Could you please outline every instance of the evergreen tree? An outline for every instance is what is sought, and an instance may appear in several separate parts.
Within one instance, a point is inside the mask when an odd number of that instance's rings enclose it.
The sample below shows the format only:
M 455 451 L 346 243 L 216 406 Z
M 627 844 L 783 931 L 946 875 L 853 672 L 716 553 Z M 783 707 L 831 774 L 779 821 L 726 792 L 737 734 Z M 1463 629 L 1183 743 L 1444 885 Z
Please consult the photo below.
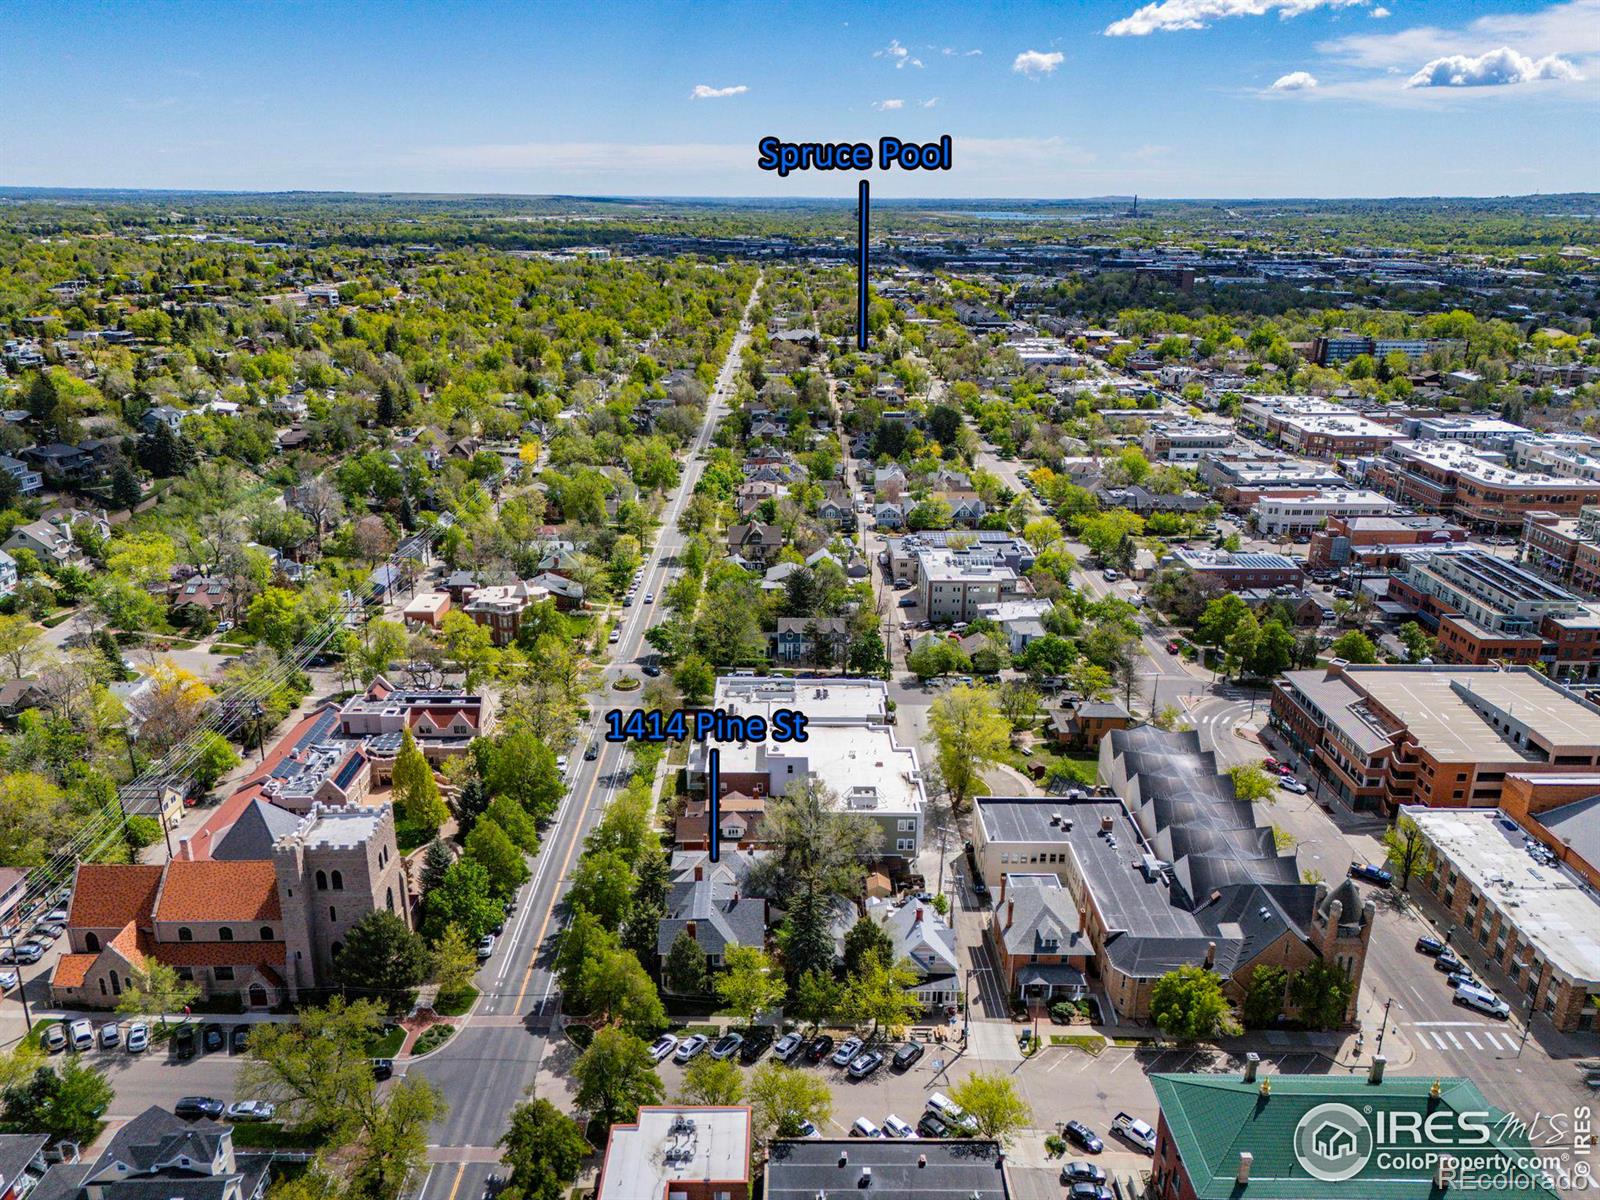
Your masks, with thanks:
M 835 949 L 829 922 L 831 908 L 829 895 L 814 887 L 794 895 L 779 937 L 787 975 L 792 984 L 810 973 L 830 975 L 834 967 Z
M 119 460 L 111 475 L 110 487 L 112 503 L 117 509 L 130 510 L 137 505 L 142 497 L 142 492 L 136 475 L 130 466 L 124 461 Z
M 417 745 L 408 726 L 403 732 L 402 744 L 393 769 L 392 794 L 397 826 L 415 831 L 436 832 L 449 815 L 431 768 Z
M 864 915 L 858 918 L 845 937 L 843 953 L 846 973 L 850 976 L 860 975 L 864 967 L 868 956 L 875 954 L 885 964 L 893 961 L 894 948 L 892 940 L 884 928 L 871 918 Z
M 421 870 L 420 885 L 424 897 L 442 882 L 446 873 L 456 859 L 444 841 L 440 839 L 436 839 L 428 844 Z
M 671 945 L 663 970 L 664 982 L 669 990 L 680 995 L 699 995 L 705 993 L 707 986 L 707 957 L 704 951 L 685 929 L 679 933 Z
M 141 465 L 156 478 L 169 478 L 185 474 L 195 463 L 195 450 L 190 442 L 164 422 L 158 422 L 152 430 L 140 439 L 138 450 Z

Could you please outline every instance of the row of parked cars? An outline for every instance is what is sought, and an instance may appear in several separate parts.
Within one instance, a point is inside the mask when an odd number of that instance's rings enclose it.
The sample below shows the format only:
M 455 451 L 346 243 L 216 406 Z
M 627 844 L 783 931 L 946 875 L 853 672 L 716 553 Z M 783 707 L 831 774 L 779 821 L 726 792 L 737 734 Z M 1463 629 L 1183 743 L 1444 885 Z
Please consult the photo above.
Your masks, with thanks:
M 1448 984 L 1453 990 L 1453 1003 L 1501 1020 L 1508 1020 L 1511 1012 L 1510 1006 L 1476 978 L 1467 966 L 1448 945 L 1433 936 L 1422 936 L 1416 943 L 1416 951 L 1434 959 L 1434 969 L 1446 975 Z
M 16 923 L 8 923 L 0 928 L 0 942 L 6 943 L 0 949 L 0 965 L 33 965 L 40 961 L 52 943 L 64 935 L 68 916 L 67 902 L 70 892 L 62 891 L 52 902 L 54 906 L 33 924 L 22 941 L 15 941 L 23 932 Z
M 704 1052 L 720 1061 L 738 1056 L 745 1063 L 755 1063 L 770 1047 L 775 1058 L 791 1065 L 798 1062 L 821 1063 L 825 1059 L 857 1079 L 867 1078 L 889 1061 L 896 1070 L 905 1071 L 923 1056 L 924 1046 L 917 1042 L 905 1042 L 890 1055 L 866 1045 L 862 1038 L 852 1036 L 837 1044 L 831 1035 L 820 1034 L 808 1039 L 802 1033 L 792 1032 L 779 1037 L 770 1026 L 757 1026 L 744 1032 L 730 1031 L 713 1040 L 709 1035 L 697 1034 L 681 1038 L 672 1034 L 662 1034 L 651 1046 L 651 1056 L 656 1063 L 670 1056 L 678 1065 L 687 1064 Z

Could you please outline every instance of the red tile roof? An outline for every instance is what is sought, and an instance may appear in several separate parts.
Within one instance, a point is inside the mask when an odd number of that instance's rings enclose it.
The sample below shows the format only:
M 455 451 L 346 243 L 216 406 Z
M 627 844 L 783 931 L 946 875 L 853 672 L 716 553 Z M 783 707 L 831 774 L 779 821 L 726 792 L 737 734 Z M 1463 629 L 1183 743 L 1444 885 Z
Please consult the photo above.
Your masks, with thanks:
M 222 921 L 277 921 L 282 917 L 273 862 L 264 860 L 226 861 L 204 860 L 200 861 L 177 861 L 169 864 L 154 916 L 157 921 L 217 922 Z
M 68 919 L 68 926 L 95 928 L 121 928 L 128 924 L 148 921 L 153 903 L 161 882 L 163 870 L 161 866 L 101 864 L 82 864 L 78 869 Z
M 83 986 L 90 968 L 98 958 L 98 954 L 65 954 L 56 963 L 50 982 L 52 987 L 74 988 Z
M 154 947 L 155 955 L 161 962 L 174 967 L 186 967 L 228 965 L 243 966 L 284 965 L 286 958 L 284 942 L 279 941 L 267 942 L 238 941 L 234 942 L 189 942 L 185 943 L 163 942 Z

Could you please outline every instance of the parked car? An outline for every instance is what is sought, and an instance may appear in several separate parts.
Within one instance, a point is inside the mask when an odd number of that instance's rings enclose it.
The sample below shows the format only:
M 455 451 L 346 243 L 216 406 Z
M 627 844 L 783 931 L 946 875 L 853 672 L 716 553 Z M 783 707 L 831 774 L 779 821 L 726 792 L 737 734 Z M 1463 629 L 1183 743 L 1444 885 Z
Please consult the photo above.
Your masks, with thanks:
M 679 1044 L 673 1055 L 674 1062 L 684 1064 L 689 1062 L 705 1049 L 710 1039 L 706 1036 L 697 1034 L 686 1039 Z
M 679 1040 L 676 1036 L 669 1034 L 663 1034 L 652 1043 L 650 1050 L 652 1061 L 658 1063 L 664 1060 L 667 1056 L 672 1054 L 679 1047 Z
M 172 1046 L 175 1056 L 180 1059 L 186 1059 L 194 1056 L 196 1043 L 196 1032 L 193 1024 L 183 1023 L 175 1031 L 172 1038 Z
M 1474 1009 L 1501 1020 L 1508 1020 L 1511 1010 L 1508 1004 L 1486 988 L 1471 984 L 1462 984 L 1456 988 L 1453 1003 Z
M 1102 571 L 1102 578 L 1108 582 L 1115 582 L 1121 579 L 1121 574 L 1118 570 L 1111 568 L 1107 568 Z
M 1415 946 L 1416 952 L 1431 956 L 1439 956 L 1445 949 L 1445 944 L 1438 939 L 1425 935 L 1418 938 Z
M 1100 1137 L 1078 1120 L 1069 1120 L 1062 1127 L 1064 1137 L 1071 1143 L 1092 1154 L 1103 1153 L 1104 1144 Z
M 1279 772 L 1281 764 L 1274 758 L 1269 756 L 1262 759 L 1261 764 L 1262 768 L 1270 772 Z
M 68 1043 L 66 1029 L 59 1023 L 47 1027 L 42 1037 L 43 1044 L 48 1053 L 53 1054 L 64 1051 Z
M 920 1042 L 907 1042 L 895 1051 L 892 1060 L 892 1068 L 897 1071 L 905 1071 L 921 1059 L 926 1049 Z
M 1471 986 L 1478 986 L 1478 981 L 1469 969 L 1464 968 L 1450 974 L 1446 981 L 1448 986 L 1455 989 L 1464 985 Z
M 585 749 L 584 757 L 585 761 L 595 761 L 599 755 L 599 743 L 591 742 Z M 643 669 L 647 675 L 651 673 L 651 667 L 649 665 Z M 659 675 L 660 668 L 656 666 L 655 671 Z
M 905 589 L 911 586 L 910 581 L 904 577 L 896 577 L 893 581 L 893 587 L 897 589 Z
M 820 1139 L 821 1133 L 815 1124 L 809 1120 L 802 1120 L 798 1128 L 800 1137 L 811 1139 Z
M 744 1036 L 736 1032 L 728 1032 L 717 1039 L 710 1052 L 713 1059 L 724 1060 L 731 1058 L 740 1050 L 745 1041 Z
M 1060 1182 L 1065 1185 L 1080 1183 L 1103 1185 L 1107 1182 L 1107 1175 L 1102 1167 L 1082 1160 L 1075 1160 L 1064 1165 L 1061 1172 Z
M 920 1136 L 928 1138 L 946 1138 L 959 1135 L 959 1131 L 954 1131 L 936 1114 L 932 1112 L 926 1112 L 919 1121 L 916 1127 Z
M 1141 1151 L 1154 1155 L 1157 1137 L 1155 1129 L 1148 1123 L 1125 1112 L 1118 1112 L 1112 1122 L 1112 1131 Z
M 882 1128 L 887 1136 L 904 1139 L 914 1139 L 918 1136 L 912 1126 L 905 1122 L 896 1115 L 892 1113 L 885 1117 Z
M 658 677 L 662 674 L 662 668 L 658 665 L 652 663 L 642 666 L 641 671 L 645 676 L 653 678 Z
M 172 1109 L 175 1116 L 185 1120 L 208 1119 L 216 1120 L 224 1115 L 226 1107 L 221 1100 L 205 1096 L 186 1096 L 179 1099 Z
M 63 926 L 49 922 L 40 922 L 31 931 L 31 937 L 36 940 L 41 938 L 52 942 L 58 939 L 64 931 Z
M 804 1051 L 804 1058 L 810 1063 L 819 1063 L 833 1052 L 834 1040 L 830 1035 L 822 1034 L 812 1039 Z
M 57 906 L 46 915 L 45 920 L 50 922 L 64 924 L 68 921 L 68 909 L 63 906 Z
M 230 1037 L 231 1049 L 232 1054 L 241 1054 L 246 1050 L 251 1029 L 250 1025 L 239 1025 L 234 1028 Z
M 392 1078 L 394 1065 L 392 1059 L 386 1058 L 373 1058 L 371 1062 L 371 1068 L 374 1080 L 380 1082 Z
M 99 1032 L 99 1044 L 104 1049 L 113 1049 L 121 1044 L 121 1030 L 119 1025 L 113 1021 L 101 1026 Z
M 45 952 L 45 947 L 42 943 L 32 940 L 26 940 L 15 947 L 14 959 L 10 960 L 22 965 L 32 965 L 38 962 L 43 956 Z
M 7 991 L 16 986 L 18 980 L 18 976 L 17 972 L 10 970 L 0 970 L 0 992 Z
M 962 1136 L 970 1136 L 976 1133 L 976 1123 L 964 1109 L 942 1093 L 934 1092 L 927 1097 L 926 1107 L 937 1115 L 948 1126 Z
M 480 963 L 485 962 L 491 957 L 495 949 L 496 939 L 495 934 L 484 934 L 476 946 L 476 958 Z
M 72 1049 L 77 1052 L 82 1052 L 92 1049 L 95 1041 L 94 1028 L 90 1021 L 82 1019 L 72 1021 L 68 1028 L 68 1036 Z
M 747 1031 L 744 1037 L 744 1042 L 739 1051 L 739 1056 L 742 1062 L 753 1063 L 772 1045 L 776 1033 L 771 1026 L 756 1026 Z
M 1175 640 L 1169 640 L 1165 648 L 1169 654 L 1176 655 L 1180 653 L 1181 649 L 1181 644 Z
M 621 632 L 619 627 L 613 627 L 610 631 L 607 639 L 609 644 L 617 644 L 620 640 Z
M 1463 969 L 1465 965 L 1451 949 L 1447 948 L 1434 958 L 1434 969 L 1447 975 Z
M 1293 794 L 1303 795 L 1309 793 L 1309 788 L 1304 783 L 1290 776 L 1282 776 L 1277 783 L 1279 787 Z
M 785 1035 L 777 1041 L 773 1048 L 774 1057 L 780 1061 L 787 1062 L 797 1054 L 805 1044 L 805 1040 L 802 1034 L 796 1032 Z
M 851 1061 L 847 1069 L 849 1075 L 854 1078 L 861 1079 L 868 1077 L 881 1067 L 884 1061 L 884 1056 L 878 1051 L 869 1051 L 858 1056 Z
M 271 1120 L 275 1113 L 275 1105 L 269 1101 L 243 1100 L 228 1106 L 226 1112 L 227 1119 L 236 1122 L 251 1122 Z
M 202 1043 L 206 1054 L 223 1049 L 226 1043 L 225 1037 L 220 1027 L 215 1025 L 207 1025 L 203 1031 Z
M 1115 1200 L 1114 1194 L 1105 1186 L 1084 1182 L 1071 1184 L 1066 1194 L 1066 1200 Z
M 125 1041 L 125 1046 L 128 1053 L 142 1053 L 148 1048 L 149 1040 L 148 1026 L 141 1021 L 130 1026 Z
M 864 1049 L 864 1042 L 860 1038 L 851 1036 L 841 1043 L 830 1059 L 832 1064 L 839 1067 L 845 1067 Z
M 875 1138 L 881 1138 L 885 1135 L 880 1128 L 864 1117 L 855 1119 L 850 1129 L 850 1137 Z
M 1356 879 L 1384 888 L 1390 887 L 1393 882 L 1393 874 L 1389 871 L 1372 865 L 1359 863 L 1352 863 L 1349 869 L 1349 877 Z
M 916 606 L 917 598 L 913 595 L 907 595 L 900 598 L 898 602 L 898 606 L 904 608 L 911 608 Z

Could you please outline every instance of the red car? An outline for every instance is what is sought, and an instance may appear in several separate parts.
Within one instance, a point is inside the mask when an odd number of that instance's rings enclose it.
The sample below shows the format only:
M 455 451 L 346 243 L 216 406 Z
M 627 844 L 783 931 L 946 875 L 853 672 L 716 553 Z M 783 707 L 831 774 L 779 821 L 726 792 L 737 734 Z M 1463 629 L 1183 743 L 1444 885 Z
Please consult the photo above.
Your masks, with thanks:
M 1277 760 L 1271 757 L 1267 757 L 1262 760 L 1262 767 L 1266 770 L 1272 772 L 1276 772 L 1280 770 L 1280 765 Z
M 1181 648 L 1179 642 L 1174 640 L 1167 642 L 1166 649 L 1169 654 L 1175 655 L 1179 653 Z

